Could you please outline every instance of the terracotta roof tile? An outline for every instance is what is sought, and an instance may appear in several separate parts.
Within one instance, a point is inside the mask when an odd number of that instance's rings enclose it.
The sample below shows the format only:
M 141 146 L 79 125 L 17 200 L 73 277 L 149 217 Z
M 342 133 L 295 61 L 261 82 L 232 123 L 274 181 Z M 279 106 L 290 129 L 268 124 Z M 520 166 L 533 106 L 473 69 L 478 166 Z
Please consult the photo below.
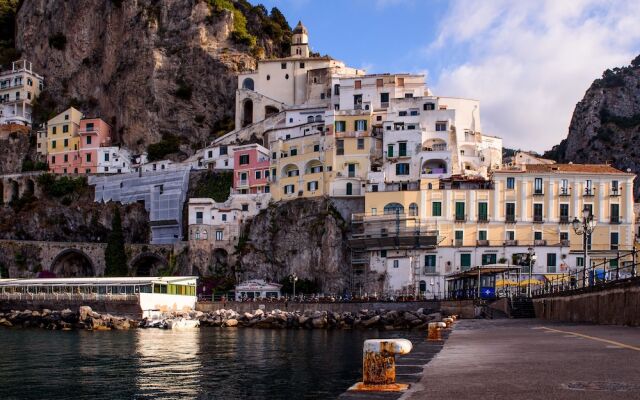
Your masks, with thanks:
M 523 166 L 526 169 L 522 169 L 518 167 L 512 168 L 508 168 L 492 171 L 495 173 L 523 173 L 527 172 L 548 173 L 583 173 L 606 174 L 632 174 L 615 168 L 610 165 L 604 164 L 528 164 Z

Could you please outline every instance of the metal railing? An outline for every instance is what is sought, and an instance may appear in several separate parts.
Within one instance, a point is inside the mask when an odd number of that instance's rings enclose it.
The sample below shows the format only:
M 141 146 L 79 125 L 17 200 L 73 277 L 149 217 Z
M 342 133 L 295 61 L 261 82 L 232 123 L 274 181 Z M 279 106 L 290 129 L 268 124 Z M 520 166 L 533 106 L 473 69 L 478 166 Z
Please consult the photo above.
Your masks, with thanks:
M 630 250 L 613 258 L 593 264 L 589 267 L 585 266 L 577 268 L 573 271 L 557 275 L 549 280 L 539 288 L 533 291 L 533 296 L 541 296 L 556 293 L 564 293 L 589 288 L 604 287 L 613 282 L 620 282 L 638 277 L 638 267 L 637 260 L 640 250 Z
M 113 294 L 83 293 L 68 293 L 63 292 L 57 293 L 49 293 L 11 292 L 2 292 L 0 295 L 0 300 L 51 300 L 55 301 L 74 300 L 78 300 L 87 301 L 91 300 L 98 301 L 138 301 L 138 294 Z

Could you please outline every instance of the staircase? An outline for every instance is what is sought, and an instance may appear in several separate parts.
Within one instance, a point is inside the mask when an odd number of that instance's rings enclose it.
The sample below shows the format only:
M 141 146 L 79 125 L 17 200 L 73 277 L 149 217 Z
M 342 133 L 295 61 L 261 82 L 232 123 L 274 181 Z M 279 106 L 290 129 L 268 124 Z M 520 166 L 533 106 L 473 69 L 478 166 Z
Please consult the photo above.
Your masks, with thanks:
M 536 317 L 534 308 L 533 303 L 531 298 L 523 297 L 518 297 L 511 300 L 511 318 L 534 318 Z

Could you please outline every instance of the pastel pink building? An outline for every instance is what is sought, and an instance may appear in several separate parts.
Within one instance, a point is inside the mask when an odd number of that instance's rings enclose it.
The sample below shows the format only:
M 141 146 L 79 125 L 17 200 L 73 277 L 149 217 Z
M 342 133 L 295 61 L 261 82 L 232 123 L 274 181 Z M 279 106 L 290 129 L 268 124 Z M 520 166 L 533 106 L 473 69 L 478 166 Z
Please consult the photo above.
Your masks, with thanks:
M 78 167 L 81 173 L 96 173 L 100 162 L 99 158 L 98 149 L 111 146 L 112 136 L 112 127 L 100 118 L 92 118 L 90 119 L 83 119 L 80 121 L 79 134 L 80 138 L 79 163 Z
M 236 193 L 246 194 L 269 193 L 270 161 L 269 154 L 269 150 L 257 144 L 248 144 L 250 145 L 239 146 L 234 149 L 234 173 L 233 188 Z

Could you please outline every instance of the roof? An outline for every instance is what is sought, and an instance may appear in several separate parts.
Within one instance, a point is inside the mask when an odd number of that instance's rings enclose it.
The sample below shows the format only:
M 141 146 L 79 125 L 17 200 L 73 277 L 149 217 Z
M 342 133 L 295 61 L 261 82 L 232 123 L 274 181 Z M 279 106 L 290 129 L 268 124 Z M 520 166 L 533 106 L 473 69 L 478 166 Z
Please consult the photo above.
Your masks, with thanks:
M 0 280 L 0 286 L 51 286 L 80 285 L 84 286 L 93 285 L 115 285 L 138 284 L 165 283 L 176 283 L 188 281 L 193 281 L 194 285 L 197 277 L 193 276 L 169 276 L 167 277 L 101 277 L 79 278 L 46 278 L 24 279 L 12 279 Z
M 293 34 L 308 34 L 308 29 L 303 25 L 301 21 L 299 21 L 295 28 L 293 30 Z
M 636 175 L 629 172 L 625 172 L 615 168 L 613 166 L 606 164 L 573 164 L 527 164 L 519 167 L 499 169 L 492 172 L 497 173 L 525 173 L 529 172 L 538 173 L 564 173 L 568 174 L 577 173 L 602 174 L 623 174 Z

